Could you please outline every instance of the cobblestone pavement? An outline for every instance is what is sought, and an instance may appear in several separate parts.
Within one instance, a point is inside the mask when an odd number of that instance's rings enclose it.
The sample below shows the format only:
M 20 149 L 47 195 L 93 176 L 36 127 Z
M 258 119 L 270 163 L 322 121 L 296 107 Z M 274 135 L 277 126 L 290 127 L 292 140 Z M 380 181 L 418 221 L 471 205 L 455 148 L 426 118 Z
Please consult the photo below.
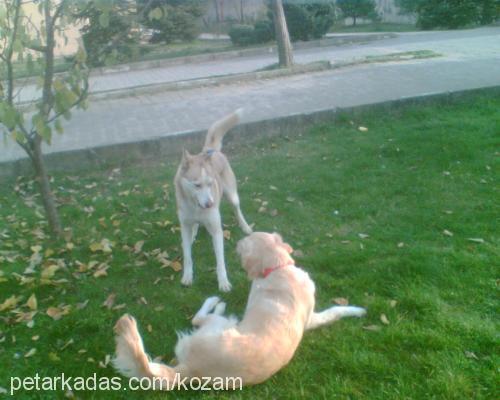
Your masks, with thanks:
M 54 137 L 52 145 L 45 148 L 45 152 L 54 152 L 136 141 L 162 136 L 173 135 L 192 129 L 204 129 L 217 118 L 238 107 L 244 107 L 246 111 L 245 121 L 259 120 L 299 113 L 339 107 L 353 106 L 422 95 L 500 85 L 500 28 L 485 28 L 475 30 L 452 32 L 416 33 L 364 45 L 331 48 L 309 49 L 296 54 L 297 61 L 306 62 L 324 58 L 338 62 L 339 58 L 350 59 L 367 55 L 385 54 L 404 51 L 431 50 L 441 53 L 443 57 L 378 64 L 368 64 L 316 73 L 205 88 L 173 91 L 122 98 L 93 101 L 87 111 L 75 111 L 71 120 L 64 122 L 65 133 Z M 191 71 L 191 77 L 195 73 L 221 75 L 220 68 L 227 73 L 244 72 L 238 69 L 247 64 L 264 66 L 276 61 L 274 55 L 268 57 L 255 57 L 179 66 L 179 70 Z M 149 70 L 113 74 L 94 84 L 105 88 L 113 80 L 136 86 L 145 82 L 135 80 L 136 73 L 146 79 L 162 81 L 161 76 L 168 67 Z M 23 150 L 11 142 L 6 146 L 0 143 L 0 162 L 24 157 Z M 173 80 L 184 79 L 177 76 Z

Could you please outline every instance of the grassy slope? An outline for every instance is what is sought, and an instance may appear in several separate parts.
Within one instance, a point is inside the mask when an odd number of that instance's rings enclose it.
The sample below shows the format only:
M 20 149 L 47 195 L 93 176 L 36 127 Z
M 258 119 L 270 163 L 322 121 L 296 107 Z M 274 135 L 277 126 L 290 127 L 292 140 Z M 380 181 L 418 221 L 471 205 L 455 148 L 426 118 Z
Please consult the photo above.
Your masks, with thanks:
M 266 383 L 230 395 L 234 398 L 288 398 L 425 399 L 493 398 L 498 360 L 495 313 L 498 309 L 498 271 L 493 270 L 499 259 L 497 188 L 500 99 L 476 98 L 455 106 L 414 107 L 393 113 L 366 113 L 353 117 L 343 115 L 335 125 L 315 127 L 299 138 L 263 140 L 252 146 L 225 147 L 239 180 L 244 214 L 260 230 L 281 232 L 286 240 L 305 254 L 297 261 L 310 272 L 317 285 L 317 308 L 327 307 L 335 296 L 348 298 L 350 303 L 367 307 L 369 315 L 363 320 L 347 320 L 307 334 L 291 363 Z M 34 292 L 39 300 L 34 328 L 0 321 L 0 340 L 0 387 L 9 388 L 9 375 L 39 375 L 115 376 L 111 368 L 98 368 L 97 363 L 113 351 L 112 324 L 125 311 L 137 317 L 151 356 L 163 355 L 168 362 L 173 356 L 176 329 L 189 328 L 189 319 L 208 295 L 217 294 L 213 255 L 207 233 L 201 231 L 194 249 L 195 279 L 193 289 L 180 288 L 180 274 L 144 254 L 159 248 L 168 251 L 170 260 L 180 257 L 179 234 L 172 226 L 160 227 L 156 222 L 177 220 L 171 185 L 177 159 L 165 163 L 84 174 L 76 178 L 56 176 L 54 185 L 65 205 L 60 208 L 64 221 L 74 229 L 73 250 L 61 250 L 63 245 L 36 239 L 32 231 L 41 221 L 10 183 L 0 190 L 0 231 L 9 236 L 1 238 L 0 250 L 23 254 L 14 262 L 0 262 L 8 282 L 0 283 L 0 303 L 12 294 L 23 295 L 23 302 Z M 10 272 L 24 270 L 35 243 L 57 251 L 52 257 L 65 259 L 67 270 L 58 271 L 54 278 L 66 278 L 70 282 L 59 286 L 19 285 Z M 230 312 L 242 314 L 249 286 L 236 258 L 235 243 L 242 235 L 225 205 L 224 217 L 232 236 L 226 247 L 227 264 L 234 291 L 224 296 Z M 75 274 L 75 260 L 85 263 L 95 259 L 110 264 L 107 277 L 94 278 L 91 273 Z M 72 311 L 57 322 L 45 315 L 46 308 L 62 303 L 73 305 Z M 89 251 L 89 244 L 105 237 L 116 243 L 110 256 Z M 112 311 L 100 306 L 111 292 L 117 295 L 115 304 L 127 303 L 124 309 Z M 86 392 L 84 398 L 122 398 L 122 393 Z M 123 248 L 145 239 L 143 250 L 136 254 Z M 159 398 L 167 395 L 136 393 L 129 398 Z M 258 199 L 269 202 L 266 213 L 259 213 Z M 25 180 L 17 187 L 31 195 L 30 184 Z M 76 311 L 75 304 L 90 299 L 87 308 Z M 35 346 L 37 353 L 27 360 L 22 356 Z M 483 238 L 485 243 L 468 242 L 467 237 Z M 381 324 L 380 314 L 385 314 L 391 324 Z M 95 210 L 90 216 L 82 208 L 92 206 Z M 178 393 L 177 397 L 190 398 L 193 393 Z M 368 132 L 358 131 L 357 126 L 368 126 Z M 376 324 L 378 331 L 362 329 Z M 49 391 L 38 398 L 53 398 Z M 60 350 L 72 338 L 74 343 Z M 2 319 L 13 314 L 3 311 Z M 359 232 L 370 236 L 361 240 Z M 113 227 L 110 219 L 121 222 Z M 445 228 L 454 236 L 443 235 Z M 268 215 L 276 208 L 278 216 Z M 36 343 L 30 337 L 40 335 Z

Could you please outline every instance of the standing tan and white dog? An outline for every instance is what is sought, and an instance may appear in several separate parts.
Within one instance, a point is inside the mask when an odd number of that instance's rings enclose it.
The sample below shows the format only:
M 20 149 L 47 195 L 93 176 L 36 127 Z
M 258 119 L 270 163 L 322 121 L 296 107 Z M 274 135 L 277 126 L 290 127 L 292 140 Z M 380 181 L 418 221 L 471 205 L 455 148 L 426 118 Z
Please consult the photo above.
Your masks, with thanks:
M 203 224 L 211 235 L 217 264 L 216 268 L 219 288 L 222 291 L 228 291 L 232 288 L 227 276 L 224 258 L 223 232 L 219 207 L 223 194 L 234 207 L 239 226 L 247 235 L 252 232 L 241 211 L 235 176 L 226 157 L 221 151 L 223 138 L 226 132 L 239 122 L 242 109 L 239 109 L 233 113 L 217 121 L 209 128 L 202 152 L 196 155 L 192 155 L 185 150 L 174 180 L 176 193 L 177 210 L 181 228 L 183 256 L 183 274 L 181 282 L 185 285 L 191 285 L 193 280 L 193 265 L 191 248 L 196 236 L 199 224 Z
M 191 321 L 197 329 L 189 333 L 181 333 L 175 349 L 178 365 L 170 366 L 152 361 L 146 353 L 134 318 L 128 315 L 122 316 L 115 326 L 116 340 L 116 356 L 112 363 L 119 372 L 128 377 L 143 378 L 149 382 L 154 382 L 154 389 L 175 389 L 174 383 L 180 379 L 219 378 L 239 377 L 243 386 L 263 382 L 289 363 L 299 345 L 305 331 L 314 329 L 345 317 L 362 317 L 366 312 L 363 308 L 352 306 L 333 306 L 321 312 L 315 312 L 315 286 L 307 272 L 295 266 L 291 255 L 292 249 L 279 235 L 260 232 L 255 232 L 241 240 L 237 247 L 244 268 L 252 281 L 252 285 L 243 319 L 239 323 L 236 317 L 224 317 L 225 304 L 216 297 L 209 297 Z

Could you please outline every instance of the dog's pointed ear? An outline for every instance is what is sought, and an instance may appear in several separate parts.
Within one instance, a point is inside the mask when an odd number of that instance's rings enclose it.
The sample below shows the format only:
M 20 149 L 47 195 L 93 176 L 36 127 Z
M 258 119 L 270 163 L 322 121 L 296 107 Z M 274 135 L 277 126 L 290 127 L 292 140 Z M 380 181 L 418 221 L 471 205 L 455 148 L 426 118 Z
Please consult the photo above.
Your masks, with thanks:
M 182 159 L 181 163 L 183 168 L 187 168 L 189 165 L 192 158 L 192 155 L 190 154 L 188 150 L 184 149 L 183 152 Z
M 287 243 L 283 242 L 282 237 L 277 233 L 273 233 L 274 241 L 275 239 L 276 244 L 282 247 L 290 254 L 293 252 L 293 248 Z

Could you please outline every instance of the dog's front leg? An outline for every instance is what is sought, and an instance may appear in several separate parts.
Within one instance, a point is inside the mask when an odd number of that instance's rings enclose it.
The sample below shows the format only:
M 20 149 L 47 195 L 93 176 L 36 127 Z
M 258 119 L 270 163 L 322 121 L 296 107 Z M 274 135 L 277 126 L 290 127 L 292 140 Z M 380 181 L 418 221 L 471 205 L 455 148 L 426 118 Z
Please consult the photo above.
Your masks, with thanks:
M 192 284 L 193 278 L 193 266 L 191 248 L 192 246 L 194 225 L 189 223 L 183 222 L 181 220 L 181 235 L 182 239 L 183 259 L 183 275 L 181 281 L 182 284 L 188 286 Z
M 227 277 L 226 269 L 225 265 L 224 254 L 223 232 L 222 230 L 220 214 L 217 212 L 211 216 L 210 221 L 207 225 L 207 229 L 212 237 L 212 241 L 215 254 L 216 258 L 217 268 L 216 266 L 218 282 L 219 290 L 226 292 L 231 291 L 231 285 Z

